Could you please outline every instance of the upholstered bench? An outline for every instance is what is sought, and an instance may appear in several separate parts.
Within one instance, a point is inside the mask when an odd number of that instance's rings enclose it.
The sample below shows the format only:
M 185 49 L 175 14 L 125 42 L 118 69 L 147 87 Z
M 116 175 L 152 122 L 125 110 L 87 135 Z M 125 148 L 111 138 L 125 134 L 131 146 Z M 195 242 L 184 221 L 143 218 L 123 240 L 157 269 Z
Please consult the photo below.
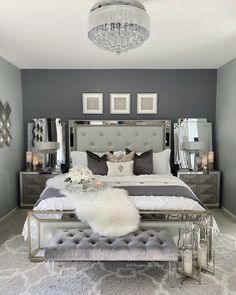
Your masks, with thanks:
M 106 238 L 94 233 L 91 229 L 73 229 L 67 230 L 59 229 L 53 236 L 45 248 L 45 260 L 48 261 L 149 261 L 168 262 L 169 272 L 169 280 L 172 287 L 175 283 L 176 271 L 176 265 L 178 258 L 176 246 L 169 231 L 165 229 L 155 230 L 157 229 L 145 229 L 136 231 L 126 236 L 118 238 Z

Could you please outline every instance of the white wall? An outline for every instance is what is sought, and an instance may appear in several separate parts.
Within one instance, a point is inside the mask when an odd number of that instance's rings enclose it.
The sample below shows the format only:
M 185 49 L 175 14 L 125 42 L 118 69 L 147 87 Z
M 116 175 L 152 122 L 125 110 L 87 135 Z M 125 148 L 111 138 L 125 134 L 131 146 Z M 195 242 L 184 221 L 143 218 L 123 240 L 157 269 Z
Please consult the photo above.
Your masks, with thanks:
M 0 148 L 0 218 L 13 209 L 18 205 L 19 201 L 18 173 L 22 168 L 23 142 L 23 112 L 22 101 L 21 78 L 21 73 L 19 69 L 2 58 L 0 56 L 0 99 L 4 102 L 8 101 L 12 110 L 11 115 L 11 119 L 12 125 L 11 129 L 12 141 L 10 147 Z
M 216 140 L 218 164 L 219 168 L 222 172 L 223 176 L 222 191 L 222 205 L 227 209 L 234 214 L 236 214 L 236 58 L 220 68 L 217 74 L 217 90 L 216 113 Z

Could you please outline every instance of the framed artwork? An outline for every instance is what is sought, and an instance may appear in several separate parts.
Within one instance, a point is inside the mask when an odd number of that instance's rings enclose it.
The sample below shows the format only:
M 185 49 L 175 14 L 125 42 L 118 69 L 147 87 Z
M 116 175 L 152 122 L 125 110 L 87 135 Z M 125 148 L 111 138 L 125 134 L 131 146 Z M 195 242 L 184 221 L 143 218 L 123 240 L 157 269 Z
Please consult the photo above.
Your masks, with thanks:
M 138 93 L 137 96 L 137 114 L 157 114 L 158 104 L 158 93 Z
M 110 113 L 113 114 L 130 114 L 130 93 L 111 93 L 110 96 Z
M 86 114 L 103 114 L 103 93 L 83 93 L 83 113 Z

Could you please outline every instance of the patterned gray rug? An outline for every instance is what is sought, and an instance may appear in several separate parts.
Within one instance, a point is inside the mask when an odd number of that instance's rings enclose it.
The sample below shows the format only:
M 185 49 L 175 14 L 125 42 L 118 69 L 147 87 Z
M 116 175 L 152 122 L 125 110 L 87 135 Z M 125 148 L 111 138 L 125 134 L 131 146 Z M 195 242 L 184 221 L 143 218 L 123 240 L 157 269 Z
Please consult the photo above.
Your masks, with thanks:
M 46 268 L 44 263 L 31 263 L 28 258 L 27 247 L 20 236 L 15 236 L 10 239 L 0 246 L 0 295 L 78 295 L 82 294 L 87 295 L 152 295 L 182 294 L 193 295 L 204 294 L 215 295 L 236 295 L 236 254 L 235 241 L 230 237 L 223 235 L 217 237 L 216 246 L 216 264 L 217 268 L 216 275 L 207 274 L 203 274 L 202 285 L 197 282 L 190 279 L 186 280 L 183 285 L 178 284 L 174 289 L 171 289 L 166 282 L 166 270 L 164 264 L 152 263 L 109 263 L 91 262 L 62 265 L 58 266 L 58 274 L 51 274 Z

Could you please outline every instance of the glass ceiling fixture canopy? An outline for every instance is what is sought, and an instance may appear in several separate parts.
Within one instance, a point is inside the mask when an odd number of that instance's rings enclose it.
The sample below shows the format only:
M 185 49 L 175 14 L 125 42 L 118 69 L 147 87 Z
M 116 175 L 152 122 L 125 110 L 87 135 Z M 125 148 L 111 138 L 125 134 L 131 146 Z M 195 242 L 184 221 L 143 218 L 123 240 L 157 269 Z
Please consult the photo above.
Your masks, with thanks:
M 88 37 L 93 43 L 97 47 L 119 54 L 139 47 L 150 37 L 150 19 L 144 6 L 139 1 L 133 0 L 104 0 L 96 3 L 91 9 L 89 15 L 89 24 Z

